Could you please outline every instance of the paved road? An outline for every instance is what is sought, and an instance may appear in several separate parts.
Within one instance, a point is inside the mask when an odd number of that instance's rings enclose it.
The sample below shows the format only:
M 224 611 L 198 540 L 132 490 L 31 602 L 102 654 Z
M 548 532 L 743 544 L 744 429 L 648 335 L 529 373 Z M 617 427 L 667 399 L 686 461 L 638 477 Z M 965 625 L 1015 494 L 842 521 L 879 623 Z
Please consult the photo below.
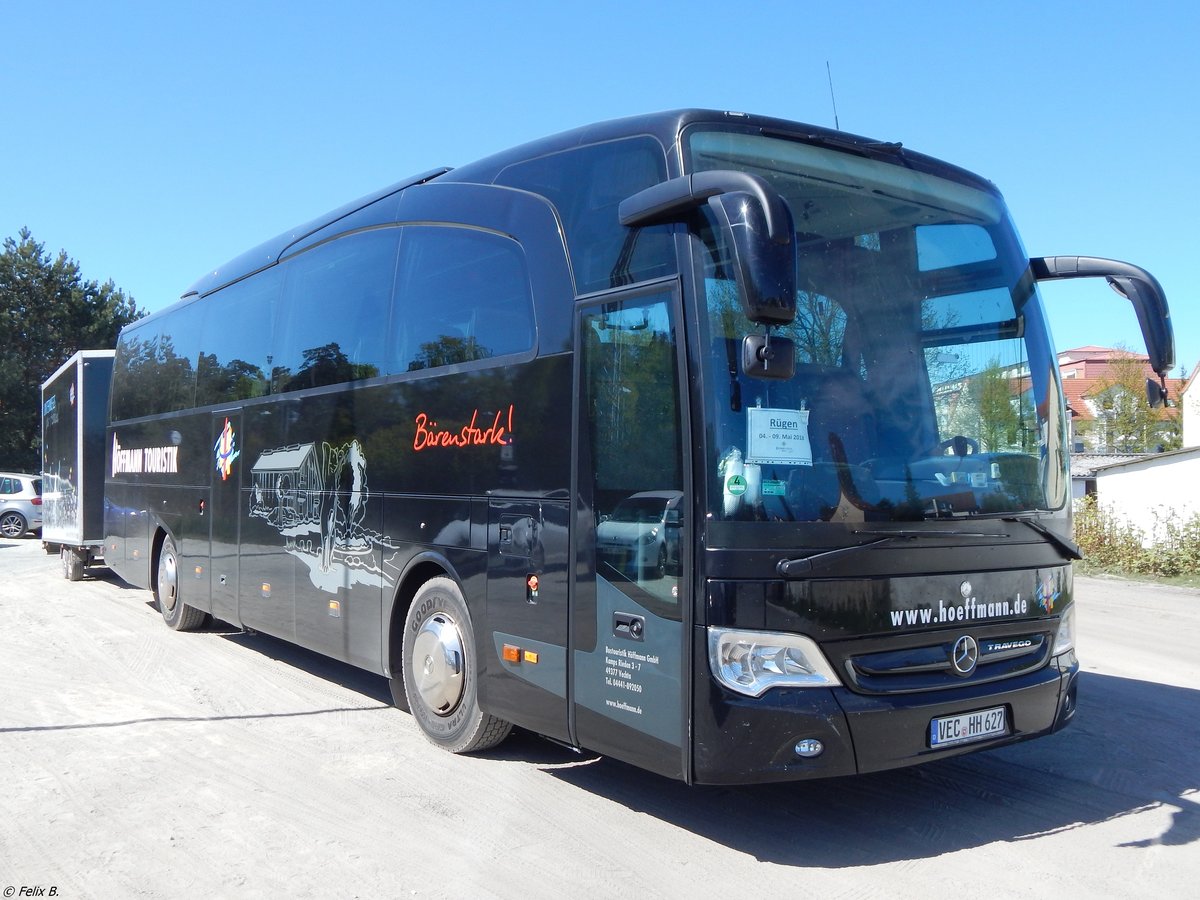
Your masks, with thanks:
M 484 757 L 453 757 L 427 744 L 407 715 L 390 708 L 384 680 L 270 640 L 217 628 L 188 635 L 167 631 L 147 595 L 104 575 L 71 585 L 34 541 L 0 541 L 0 889 L 41 886 L 61 897 L 371 897 L 639 898 L 720 896 L 966 897 L 1193 896 L 1200 873 L 1200 593 L 1095 579 L 1079 579 L 1081 653 L 1085 662 L 1077 723 L 1059 735 L 1011 748 L 893 773 L 781 787 L 692 788 L 520 734 Z

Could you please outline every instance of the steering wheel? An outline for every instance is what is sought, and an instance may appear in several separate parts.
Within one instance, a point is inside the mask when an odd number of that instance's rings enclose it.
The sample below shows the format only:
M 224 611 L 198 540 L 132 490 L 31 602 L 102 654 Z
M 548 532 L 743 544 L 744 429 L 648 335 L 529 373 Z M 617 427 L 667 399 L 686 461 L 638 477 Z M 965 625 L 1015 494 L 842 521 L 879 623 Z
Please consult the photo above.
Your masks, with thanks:
M 980 450 L 978 441 L 961 435 L 956 435 L 937 444 L 937 455 L 945 455 L 946 450 L 952 449 L 954 456 L 965 456 L 969 454 L 978 454 Z

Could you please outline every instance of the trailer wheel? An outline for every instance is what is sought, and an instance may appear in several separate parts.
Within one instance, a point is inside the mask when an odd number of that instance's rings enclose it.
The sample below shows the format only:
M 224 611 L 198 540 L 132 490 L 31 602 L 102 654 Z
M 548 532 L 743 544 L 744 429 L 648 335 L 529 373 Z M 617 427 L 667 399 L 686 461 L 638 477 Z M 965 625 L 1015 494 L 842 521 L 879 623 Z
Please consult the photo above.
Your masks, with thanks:
M 482 711 L 478 704 L 474 637 L 466 604 L 456 584 L 450 578 L 438 577 L 426 582 L 417 592 L 409 608 L 405 624 L 402 665 L 405 693 L 413 716 L 430 741 L 455 754 L 487 749 L 500 743 L 511 731 L 511 724 Z
M 64 577 L 69 581 L 75 582 L 82 579 L 85 568 L 85 557 L 81 552 L 73 548 L 63 546 L 60 551 Z
M 155 586 L 155 595 L 165 623 L 175 631 L 190 631 L 199 627 L 204 623 L 207 613 L 188 606 L 179 598 L 178 557 L 173 541 L 170 537 L 165 537 L 160 550 L 157 569 L 158 576 Z

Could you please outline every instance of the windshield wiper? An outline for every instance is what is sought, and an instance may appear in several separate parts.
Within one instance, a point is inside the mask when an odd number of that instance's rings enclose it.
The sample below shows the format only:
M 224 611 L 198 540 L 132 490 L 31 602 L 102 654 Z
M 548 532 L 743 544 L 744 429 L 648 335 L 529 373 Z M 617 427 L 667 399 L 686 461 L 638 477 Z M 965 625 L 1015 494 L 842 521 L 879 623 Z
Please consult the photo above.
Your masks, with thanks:
M 840 133 L 791 132 L 773 129 L 762 129 L 763 136 L 784 138 L 850 152 L 866 157 L 874 155 L 887 155 L 904 158 L 904 148 L 900 142 L 889 142 L 865 139 L 855 139 L 855 137 Z
M 802 577 L 827 568 L 844 558 L 898 540 L 953 538 L 1005 539 L 1011 536 L 1006 533 L 993 533 L 946 530 L 929 531 L 907 530 L 886 531 L 860 529 L 853 532 L 858 535 L 871 535 L 879 538 L 862 544 L 830 550 L 799 558 L 780 560 L 776 567 L 779 574 L 784 577 Z M 1076 543 L 1053 532 L 1035 518 L 1024 516 L 1003 517 L 1001 521 L 1019 523 L 1027 526 L 1042 536 L 1067 559 L 1083 559 L 1083 554 Z
M 1031 516 L 1003 516 L 1002 521 L 1024 524 L 1041 535 L 1067 559 L 1083 559 L 1083 554 L 1080 547 L 1073 541 L 1052 531 L 1035 518 Z
M 905 539 L 936 538 L 944 536 L 984 538 L 1008 537 L 1010 535 L 984 532 L 972 532 L 956 530 L 946 530 L 928 531 L 906 530 L 887 531 L 883 530 L 855 530 L 854 534 L 882 535 Z
M 907 530 L 897 531 L 855 530 L 854 534 L 881 536 L 877 539 L 861 544 L 817 553 L 807 557 L 781 560 L 777 565 L 777 572 L 784 577 L 797 577 L 811 574 L 815 571 L 826 568 L 845 557 L 898 540 L 912 540 L 948 537 L 1003 538 L 1009 535 L 945 530 L 933 531 L 923 531 Z
M 894 537 L 886 537 L 863 544 L 821 552 L 808 557 L 780 560 L 777 566 L 777 572 L 784 577 L 796 577 L 810 574 L 816 569 L 829 567 L 828 565 L 845 556 L 850 556 L 891 541 Z

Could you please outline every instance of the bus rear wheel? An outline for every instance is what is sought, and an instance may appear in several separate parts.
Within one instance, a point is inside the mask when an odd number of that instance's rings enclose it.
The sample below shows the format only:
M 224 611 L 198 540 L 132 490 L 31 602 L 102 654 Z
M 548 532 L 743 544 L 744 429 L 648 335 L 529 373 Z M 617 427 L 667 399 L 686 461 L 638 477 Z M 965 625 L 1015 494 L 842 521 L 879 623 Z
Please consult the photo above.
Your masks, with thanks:
M 478 704 L 474 635 L 465 601 L 456 583 L 445 576 L 428 580 L 417 592 L 406 615 L 402 664 L 404 687 L 411 713 L 428 739 L 435 744 L 453 753 L 464 753 L 487 749 L 500 743 L 511 731 L 511 724 L 482 711 Z
M 183 603 L 179 596 L 178 555 L 171 537 L 165 537 L 159 553 L 155 594 L 164 622 L 175 631 L 191 631 L 203 625 L 207 614 Z

